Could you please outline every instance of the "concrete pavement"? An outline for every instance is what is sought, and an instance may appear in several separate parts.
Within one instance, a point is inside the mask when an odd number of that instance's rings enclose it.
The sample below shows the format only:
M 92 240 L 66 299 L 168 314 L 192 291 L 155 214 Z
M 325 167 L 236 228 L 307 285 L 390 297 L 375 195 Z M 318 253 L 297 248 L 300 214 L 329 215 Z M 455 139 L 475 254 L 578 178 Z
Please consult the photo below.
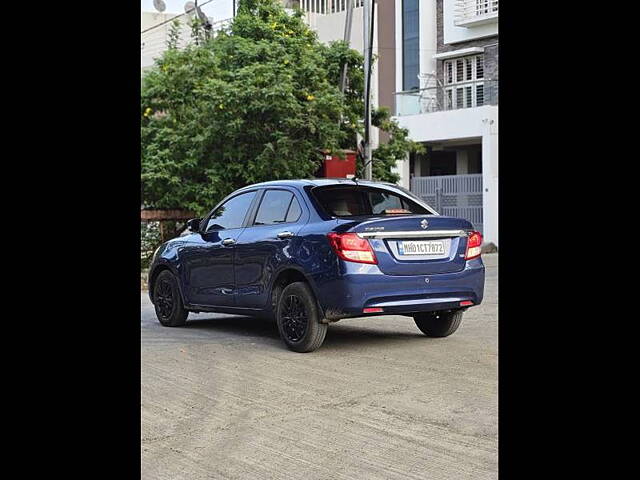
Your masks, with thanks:
M 497 479 L 497 254 L 483 255 L 488 270 L 483 304 L 468 310 L 458 331 L 446 339 L 431 339 L 422 335 L 410 317 L 393 316 L 343 320 L 330 326 L 324 345 L 314 353 L 300 354 L 288 351 L 279 338 L 276 325 L 263 320 L 214 314 L 191 314 L 186 328 L 164 328 L 159 325 L 145 291 L 141 296 L 141 363 L 142 479 Z

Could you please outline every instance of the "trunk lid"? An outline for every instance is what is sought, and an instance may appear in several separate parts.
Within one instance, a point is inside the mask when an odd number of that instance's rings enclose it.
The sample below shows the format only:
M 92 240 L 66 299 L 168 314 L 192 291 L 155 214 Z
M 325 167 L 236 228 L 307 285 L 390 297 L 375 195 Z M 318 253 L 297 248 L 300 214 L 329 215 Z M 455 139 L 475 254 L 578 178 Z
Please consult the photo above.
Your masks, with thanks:
M 341 232 L 352 232 L 368 239 L 377 257 L 379 270 L 388 275 L 428 275 L 462 271 L 466 266 L 465 254 L 467 242 L 466 232 L 474 229 L 468 220 L 452 217 L 420 214 L 418 215 L 389 215 L 374 217 L 353 218 L 345 221 L 335 230 Z

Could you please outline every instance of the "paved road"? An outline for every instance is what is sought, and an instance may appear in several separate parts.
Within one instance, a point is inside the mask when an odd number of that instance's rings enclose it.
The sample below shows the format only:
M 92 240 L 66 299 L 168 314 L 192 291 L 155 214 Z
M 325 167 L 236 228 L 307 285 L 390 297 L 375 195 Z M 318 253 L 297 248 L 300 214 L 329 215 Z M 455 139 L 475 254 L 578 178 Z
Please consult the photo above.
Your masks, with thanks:
M 141 309 L 142 479 L 475 479 L 496 479 L 497 473 L 497 254 L 483 256 L 488 270 L 484 304 L 468 310 L 458 331 L 447 339 L 424 338 L 410 318 L 398 316 L 343 320 L 330 326 L 324 345 L 314 353 L 298 354 L 288 351 L 279 339 L 276 326 L 262 320 L 213 314 L 192 314 L 185 328 L 163 328 L 156 322 L 151 304 L 143 291 Z

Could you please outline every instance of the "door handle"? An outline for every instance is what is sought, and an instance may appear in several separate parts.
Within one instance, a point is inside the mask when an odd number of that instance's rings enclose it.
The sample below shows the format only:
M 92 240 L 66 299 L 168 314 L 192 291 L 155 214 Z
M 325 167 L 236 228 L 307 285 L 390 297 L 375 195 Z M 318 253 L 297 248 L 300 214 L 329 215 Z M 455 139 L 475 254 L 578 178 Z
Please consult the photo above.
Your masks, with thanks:
M 236 243 L 236 240 L 232 238 L 227 238 L 223 240 L 222 239 L 222 244 L 226 246 L 227 245 L 232 245 Z
M 290 238 L 296 235 L 293 233 L 289 231 L 282 231 L 284 232 L 279 232 L 277 235 L 277 237 L 282 239 L 286 238 Z

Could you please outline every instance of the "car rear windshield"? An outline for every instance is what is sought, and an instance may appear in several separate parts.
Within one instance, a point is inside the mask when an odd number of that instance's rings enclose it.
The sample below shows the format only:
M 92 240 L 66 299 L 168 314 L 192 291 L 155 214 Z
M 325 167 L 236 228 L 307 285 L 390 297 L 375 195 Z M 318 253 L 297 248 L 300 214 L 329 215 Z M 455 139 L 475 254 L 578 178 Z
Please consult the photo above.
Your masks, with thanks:
M 433 214 L 424 207 L 404 196 L 385 190 L 368 187 L 348 186 L 340 186 L 338 187 L 317 187 L 312 190 L 313 194 L 322 207 L 328 214 L 339 217 L 391 215 L 416 214 Z

